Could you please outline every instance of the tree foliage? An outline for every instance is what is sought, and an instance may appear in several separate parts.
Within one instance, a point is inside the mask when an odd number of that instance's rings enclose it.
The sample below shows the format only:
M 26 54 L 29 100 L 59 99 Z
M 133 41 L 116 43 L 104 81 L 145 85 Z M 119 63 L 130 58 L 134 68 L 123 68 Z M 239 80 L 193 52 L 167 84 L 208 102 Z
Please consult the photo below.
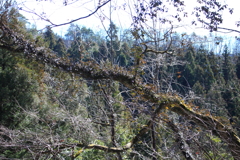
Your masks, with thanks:
M 239 95 L 238 62 L 231 57 L 226 46 L 222 55 L 216 55 L 206 49 L 204 44 L 198 45 L 193 44 L 194 39 L 201 39 L 196 34 L 190 36 L 173 32 L 173 26 L 167 31 L 159 31 L 155 28 L 146 28 L 146 19 L 150 18 L 162 23 L 171 22 L 166 19 L 158 19 L 157 13 L 164 12 L 163 1 L 152 1 L 145 3 L 147 1 L 139 1 L 134 19 L 134 28 L 129 32 L 125 31 L 123 41 L 119 38 L 117 26 L 110 22 L 107 38 L 97 35 L 90 29 L 76 25 L 71 25 L 65 37 L 60 38 L 56 41 L 56 36 L 49 27 L 43 35 L 34 35 L 28 32 L 22 17 L 10 2 L 1 6 L 0 36 L 1 60 L 1 107 L 0 148 L 2 158 L 51 159 L 216 159 L 220 158 L 229 159 L 240 159 L 239 118 Z M 195 13 L 203 12 L 209 22 L 210 30 L 215 30 L 222 19 L 220 11 L 227 7 L 215 1 L 197 1 L 204 6 L 196 9 Z M 174 7 L 179 8 L 184 5 L 184 1 L 170 1 Z M 181 21 L 180 10 L 175 18 Z M 99 3 L 99 7 L 108 2 Z M 36 82 L 40 91 L 36 91 Z M 42 42 L 37 41 L 43 37 Z M 19 116 L 23 117 L 19 122 Z

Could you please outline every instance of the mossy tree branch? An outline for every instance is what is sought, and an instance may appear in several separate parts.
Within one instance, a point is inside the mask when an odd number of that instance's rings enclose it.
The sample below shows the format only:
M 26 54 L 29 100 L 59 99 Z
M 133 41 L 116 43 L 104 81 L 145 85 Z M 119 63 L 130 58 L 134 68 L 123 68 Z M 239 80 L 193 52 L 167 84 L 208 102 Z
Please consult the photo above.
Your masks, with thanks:
M 80 76 L 86 79 L 98 80 L 103 79 L 110 79 L 121 83 L 133 91 L 134 91 L 145 100 L 155 104 L 155 105 L 159 107 L 155 110 L 154 114 L 153 119 L 148 122 L 138 133 L 125 147 L 121 148 L 108 147 L 99 145 L 88 145 L 76 144 L 77 147 L 98 149 L 110 152 L 122 152 L 127 149 L 131 148 L 139 139 L 140 137 L 151 129 L 152 124 L 154 119 L 160 114 L 163 109 L 168 109 L 193 121 L 198 125 L 199 125 L 206 129 L 211 130 L 213 134 L 217 136 L 225 142 L 226 142 L 232 154 L 235 159 L 240 159 L 240 141 L 239 137 L 235 134 L 233 130 L 229 128 L 210 115 L 202 114 L 196 112 L 192 110 L 191 106 L 185 103 L 181 97 L 164 93 L 157 94 L 143 83 L 139 77 L 135 78 L 131 71 L 128 71 L 124 68 L 117 66 L 106 67 L 106 66 L 97 64 L 92 61 L 86 62 L 81 62 L 74 64 L 69 60 L 64 58 L 60 58 L 56 56 L 50 50 L 43 47 L 39 47 L 35 44 L 24 39 L 25 38 L 13 31 L 2 21 L 0 24 L 1 33 L 4 33 L 0 40 L 0 48 L 6 49 L 12 51 L 19 52 L 23 52 L 29 58 L 34 59 L 42 63 L 46 63 L 58 68 L 66 72 L 69 72 Z M 12 43 L 8 45 L 7 41 L 11 41 Z M 60 148 L 66 146 L 62 145 Z

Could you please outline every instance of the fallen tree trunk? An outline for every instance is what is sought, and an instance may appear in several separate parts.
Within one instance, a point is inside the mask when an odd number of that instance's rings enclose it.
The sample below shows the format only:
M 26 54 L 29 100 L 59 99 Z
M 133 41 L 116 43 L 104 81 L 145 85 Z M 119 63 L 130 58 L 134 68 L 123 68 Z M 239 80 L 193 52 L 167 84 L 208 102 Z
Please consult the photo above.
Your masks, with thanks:
M 80 62 L 76 64 L 71 63 L 68 59 L 64 58 L 60 58 L 55 55 L 52 51 L 44 47 L 39 47 L 32 42 L 25 40 L 24 37 L 13 31 L 1 20 L 0 25 L 1 33 L 2 35 L 0 39 L 0 48 L 10 50 L 8 51 L 20 52 L 24 53 L 26 57 L 36 60 L 42 63 L 46 63 L 53 66 L 58 68 L 66 72 L 76 74 L 86 79 L 98 80 L 103 79 L 110 79 L 121 83 L 142 97 L 142 99 L 150 102 L 154 104 L 159 107 L 155 109 L 153 120 L 165 109 L 168 109 L 178 114 L 183 116 L 199 125 L 208 130 L 211 130 L 214 135 L 219 137 L 222 140 L 227 143 L 228 146 L 234 159 L 240 159 L 240 140 L 234 131 L 226 126 L 210 115 L 205 115 L 195 112 L 190 105 L 186 104 L 181 97 L 164 93 L 156 93 L 152 90 L 145 84 L 142 82 L 140 77 L 137 77 L 129 71 L 124 68 L 117 66 L 112 65 L 111 67 L 107 67 L 103 65 L 99 65 L 93 61 L 85 62 Z M 108 147 L 104 146 L 96 145 L 86 145 L 76 144 L 76 146 L 86 148 L 92 148 L 102 150 L 109 152 L 122 152 L 127 149 L 131 148 L 139 139 L 142 135 L 150 130 L 153 123 L 151 119 L 127 145 L 121 148 Z

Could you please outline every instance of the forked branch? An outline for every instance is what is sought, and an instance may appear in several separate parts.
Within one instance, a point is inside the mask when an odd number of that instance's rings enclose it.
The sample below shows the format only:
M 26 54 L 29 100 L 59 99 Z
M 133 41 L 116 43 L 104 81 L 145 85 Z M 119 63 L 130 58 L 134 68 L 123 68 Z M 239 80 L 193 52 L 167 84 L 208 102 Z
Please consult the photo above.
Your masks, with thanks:
M 46 63 L 54 66 L 64 71 L 79 75 L 84 78 L 89 79 L 95 80 L 104 79 L 110 79 L 121 83 L 139 95 L 142 99 L 155 104 L 155 106 L 159 106 L 155 111 L 156 118 L 160 112 L 165 109 L 168 109 L 193 121 L 197 124 L 208 130 L 211 130 L 213 134 L 217 136 L 225 142 L 226 142 L 232 154 L 235 159 L 240 159 L 240 140 L 234 131 L 226 126 L 210 115 L 205 115 L 195 112 L 192 108 L 193 106 L 186 104 L 182 98 L 177 96 L 171 95 L 164 93 L 156 93 L 152 90 L 147 87 L 140 79 L 136 80 L 133 74 L 121 67 L 107 67 L 103 65 L 99 65 L 93 62 L 81 62 L 77 64 L 73 64 L 68 60 L 59 58 L 50 53 L 50 50 L 43 47 L 38 47 L 33 43 L 27 41 L 9 28 L 4 24 L 0 21 L 0 28 L 7 38 L 14 42 L 14 43 L 10 45 L 6 45 L 6 43 L 1 43 L 0 48 L 7 49 L 11 51 L 24 52 L 29 58 L 38 60 L 42 63 Z M 79 144 L 78 146 L 81 147 L 93 148 L 103 150 L 115 152 L 122 152 L 127 149 L 132 147 L 136 143 L 140 137 L 150 129 L 152 124 L 152 119 L 151 122 L 148 122 L 133 139 L 129 144 L 122 148 L 112 148 L 96 145 L 90 145 L 84 146 Z

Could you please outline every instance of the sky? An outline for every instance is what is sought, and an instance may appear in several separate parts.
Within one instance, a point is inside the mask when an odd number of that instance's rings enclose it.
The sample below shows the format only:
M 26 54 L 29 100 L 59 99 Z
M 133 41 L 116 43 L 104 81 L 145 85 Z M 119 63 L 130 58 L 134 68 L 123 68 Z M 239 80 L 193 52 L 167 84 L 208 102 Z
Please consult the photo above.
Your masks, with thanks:
M 59 24 L 70 21 L 77 18 L 86 16 L 96 9 L 97 4 L 98 0 L 80 0 L 81 3 L 75 2 L 72 0 L 70 4 L 66 6 L 63 5 L 62 0 L 50 1 L 45 1 L 17 0 L 17 1 L 22 9 L 20 12 L 33 24 L 36 24 L 38 29 L 42 29 L 46 27 L 49 23 L 40 19 L 39 15 L 51 20 L 54 24 Z M 109 15 L 110 2 L 95 14 L 85 19 L 75 22 L 80 25 L 85 26 L 97 31 L 100 29 L 108 28 L 109 24 Z M 112 19 L 115 23 L 123 28 L 129 28 L 131 24 L 131 20 L 129 14 L 126 12 L 121 12 L 121 15 L 118 14 L 120 13 L 112 8 Z M 65 26 L 53 28 L 54 31 L 64 34 L 64 33 L 70 25 Z M 112 6 L 121 5 L 119 4 L 111 3 Z M 103 21 L 102 22 L 100 17 L 105 17 Z M 124 22 L 120 21 L 124 16 Z M 34 14 L 32 13 L 37 13 L 38 15 Z
M 68 0 L 69 4 L 66 6 L 63 5 L 63 0 L 17 0 L 18 3 L 22 10 L 20 12 L 28 19 L 31 24 L 35 24 L 39 30 L 44 29 L 49 23 L 41 19 L 40 16 L 51 21 L 56 24 L 60 24 L 66 22 L 68 22 L 74 19 L 85 16 L 89 14 L 94 11 L 97 5 L 99 0 Z M 124 11 L 123 3 L 129 3 L 132 1 L 138 1 L 136 0 L 123 0 L 119 1 L 113 1 L 111 5 L 111 16 L 114 23 L 121 28 L 131 28 L 131 14 L 134 12 L 127 5 Z M 110 9 L 110 3 L 109 3 L 91 17 L 75 22 L 80 25 L 88 27 L 96 31 L 107 29 L 109 25 Z M 226 14 L 224 17 L 224 23 L 220 26 L 222 27 L 240 30 L 240 26 L 238 29 L 235 25 L 236 21 L 240 21 L 240 0 L 221 0 L 226 2 L 230 6 L 228 7 L 234 8 L 234 15 Z M 205 34 L 210 32 L 202 28 L 201 24 L 196 27 L 191 25 L 190 17 L 179 23 L 175 24 L 182 27 L 177 29 L 181 32 L 193 32 Z M 63 36 L 69 26 L 65 26 L 53 28 L 54 31 Z M 188 6 L 188 10 L 192 10 L 196 4 L 192 3 L 193 0 L 185 0 L 185 5 Z M 232 33 L 234 35 L 238 35 L 237 33 Z M 168 16 L 167 14 L 162 16 Z

